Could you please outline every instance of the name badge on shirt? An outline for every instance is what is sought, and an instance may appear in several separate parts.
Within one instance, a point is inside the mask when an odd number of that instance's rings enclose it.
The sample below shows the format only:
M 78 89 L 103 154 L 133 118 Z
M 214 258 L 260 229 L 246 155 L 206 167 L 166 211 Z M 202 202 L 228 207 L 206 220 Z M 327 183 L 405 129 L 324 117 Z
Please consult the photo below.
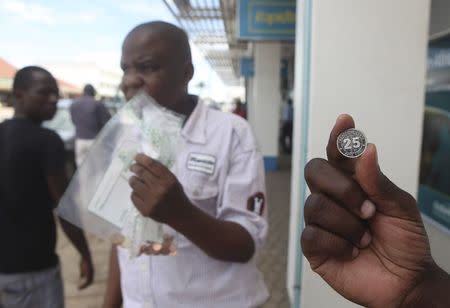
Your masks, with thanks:
M 189 153 L 187 164 L 187 169 L 202 172 L 211 175 L 214 173 L 216 162 L 216 158 L 213 156 L 205 154 L 193 153 Z

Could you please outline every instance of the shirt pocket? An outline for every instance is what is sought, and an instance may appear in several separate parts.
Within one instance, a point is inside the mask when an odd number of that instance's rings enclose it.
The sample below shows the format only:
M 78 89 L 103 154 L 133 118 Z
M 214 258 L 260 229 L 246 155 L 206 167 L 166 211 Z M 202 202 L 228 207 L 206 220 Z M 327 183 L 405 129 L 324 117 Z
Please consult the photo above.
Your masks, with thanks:
M 211 216 L 216 217 L 217 213 L 217 203 L 219 191 L 218 184 L 213 178 L 208 175 L 195 172 L 189 172 L 185 180 L 183 187 L 186 194 L 193 204 Z

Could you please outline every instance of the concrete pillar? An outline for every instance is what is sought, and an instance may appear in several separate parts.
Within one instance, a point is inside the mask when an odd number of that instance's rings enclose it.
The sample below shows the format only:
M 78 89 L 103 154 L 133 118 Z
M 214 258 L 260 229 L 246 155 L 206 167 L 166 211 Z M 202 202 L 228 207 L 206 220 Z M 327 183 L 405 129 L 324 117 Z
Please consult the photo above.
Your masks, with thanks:
M 250 115 L 249 120 L 254 130 L 261 150 L 264 156 L 265 167 L 268 171 L 277 169 L 278 165 L 277 159 L 278 155 L 278 143 L 281 99 L 280 88 L 280 71 L 281 43 L 257 42 L 254 49 L 255 73 L 253 79 L 253 101 L 250 108 Z
M 301 128 L 296 124 L 293 161 L 305 162 L 315 157 L 326 157 L 326 146 L 330 131 L 338 115 L 344 113 L 352 114 L 358 127 L 365 133 L 369 141 L 378 145 L 380 167 L 395 183 L 415 196 L 418 188 L 419 169 L 424 103 L 425 73 L 430 1 L 390 0 L 366 1 L 342 0 L 324 0 L 320 1 L 304 0 L 308 4 L 305 13 L 310 21 L 310 33 L 305 33 L 304 50 L 296 55 L 313 55 L 304 59 L 308 63 L 297 60 L 297 64 L 306 68 L 306 75 L 297 74 L 295 99 L 297 108 L 299 100 L 306 106 Z M 303 258 L 302 275 L 289 283 L 300 283 L 295 286 L 291 284 L 288 288 L 297 287 L 300 291 L 300 304 L 301 308 L 326 307 L 354 307 L 351 303 L 340 296 L 312 271 L 307 261 Z M 300 212 L 291 222 L 291 233 L 301 229 L 303 205 L 305 193 L 292 200 L 292 213 Z M 292 172 L 298 177 L 292 180 L 300 186 L 291 188 L 304 192 L 303 165 L 293 165 L 300 170 Z M 288 249 L 301 258 L 301 250 L 296 236 Z M 296 260 L 290 259 L 288 273 L 296 273 Z M 297 14 L 298 21 L 302 21 L 302 15 Z M 300 144 L 302 150 L 295 150 Z
M 247 118 L 250 124 L 251 124 L 255 121 L 253 119 L 254 115 L 254 103 L 255 105 L 254 96 L 254 78 L 252 77 L 247 77 L 245 87 L 246 85 L 246 92 L 247 112 Z
M 299 299 L 301 279 L 302 255 L 299 249 L 300 232 L 303 218 L 302 211 L 303 206 L 301 205 L 304 195 L 302 185 L 304 185 L 303 174 L 304 161 L 300 160 L 304 153 L 306 145 L 305 143 L 306 139 L 302 137 L 304 122 L 303 116 L 304 108 L 304 87 L 305 79 L 309 78 L 308 72 L 305 68 L 305 37 L 306 30 L 304 20 L 306 16 L 305 7 L 305 1 L 297 1 L 296 14 L 296 29 L 295 52 L 294 83 L 293 99 L 294 113 L 293 141 L 291 166 L 291 184 L 289 234 L 286 286 L 291 303 Z

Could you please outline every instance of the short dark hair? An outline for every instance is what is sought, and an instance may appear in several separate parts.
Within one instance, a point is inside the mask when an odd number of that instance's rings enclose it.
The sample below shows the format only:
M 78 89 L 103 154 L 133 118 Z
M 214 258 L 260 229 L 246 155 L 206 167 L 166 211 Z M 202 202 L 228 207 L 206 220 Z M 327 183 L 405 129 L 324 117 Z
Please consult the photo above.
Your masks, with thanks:
M 50 76 L 52 76 L 50 72 L 49 72 L 43 68 L 38 66 L 26 66 L 16 72 L 13 82 L 13 93 L 15 93 L 20 90 L 26 90 L 30 88 L 32 81 L 32 74 L 35 72 L 41 72 Z
M 153 21 L 144 23 L 138 25 L 130 31 L 127 37 L 136 32 L 145 30 L 166 31 L 166 38 L 172 41 L 176 47 L 180 52 L 182 60 L 192 63 L 192 58 L 188 35 L 185 30 L 173 24 L 167 22 L 161 21 Z
M 92 97 L 96 95 L 96 91 L 94 87 L 90 84 L 86 84 L 84 87 L 83 92 L 83 94 L 88 96 L 92 96 Z

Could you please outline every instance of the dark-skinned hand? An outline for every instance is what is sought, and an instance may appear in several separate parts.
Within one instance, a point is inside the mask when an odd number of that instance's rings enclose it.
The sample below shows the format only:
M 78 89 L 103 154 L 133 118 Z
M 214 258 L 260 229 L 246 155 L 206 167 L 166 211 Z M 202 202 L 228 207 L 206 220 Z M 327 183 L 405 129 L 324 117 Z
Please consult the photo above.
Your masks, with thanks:
M 92 284 L 94 275 L 94 270 L 91 258 L 83 257 L 82 258 L 80 262 L 80 277 L 78 285 L 78 289 L 81 290 L 86 288 L 90 285 Z
M 136 163 L 129 168 L 134 174 L 129 181 L 130 185 L 133 190 L 131 198 L 133 203 L 143 216 L 151 218 L 159 222 L 170 225 L 180 211 L 176 208 L 188 200 L 181 185 L 173 173 L 163 165 L 157 161 L 143 154 L 138 154 L 135 158 Z M 152 255 L 174 255 L 176 250 L 174 244 L 173 237 L 166 237 L 162 243 L 149 243 L 141 247 L 141 253 Z
M 143 154 L 138 154 L 135 158 L 136 163 L 129 168 L 134 174 L 128 182 L 133 190 L 131 198 L 133 203 L 143 216 L 151 218 L 159 222 L 170 225 L 172 220 L 175 219 L 178 212 L 177 207 L 186 202 L 187 198 L 180 183 L 172 172 L 159 162 Z
M 369 144 L 363 155 L 355 159 L 346 158 L 339 153 L 336 146 L 336 139 L 340 133 L 355 126 L 353 119 L 347 115 L 342 115 L 338 119 L 331 133 L 327 148 L 328 160 L 312 159 L 305 168 L 305 177 L 311 192 L 305 204 L 304 214 L 306 226 L 302 234 L 301 242 L 303 251 L 313 270 L 341 295 L 358 304 L 370 307 L 398 307 L 407 304 L 430 272 L 436 266 L 431 256 L 428 238 L 415 201 L 413 197 L 393 184 L 381 171 L 378 163 L 376 146 Z

